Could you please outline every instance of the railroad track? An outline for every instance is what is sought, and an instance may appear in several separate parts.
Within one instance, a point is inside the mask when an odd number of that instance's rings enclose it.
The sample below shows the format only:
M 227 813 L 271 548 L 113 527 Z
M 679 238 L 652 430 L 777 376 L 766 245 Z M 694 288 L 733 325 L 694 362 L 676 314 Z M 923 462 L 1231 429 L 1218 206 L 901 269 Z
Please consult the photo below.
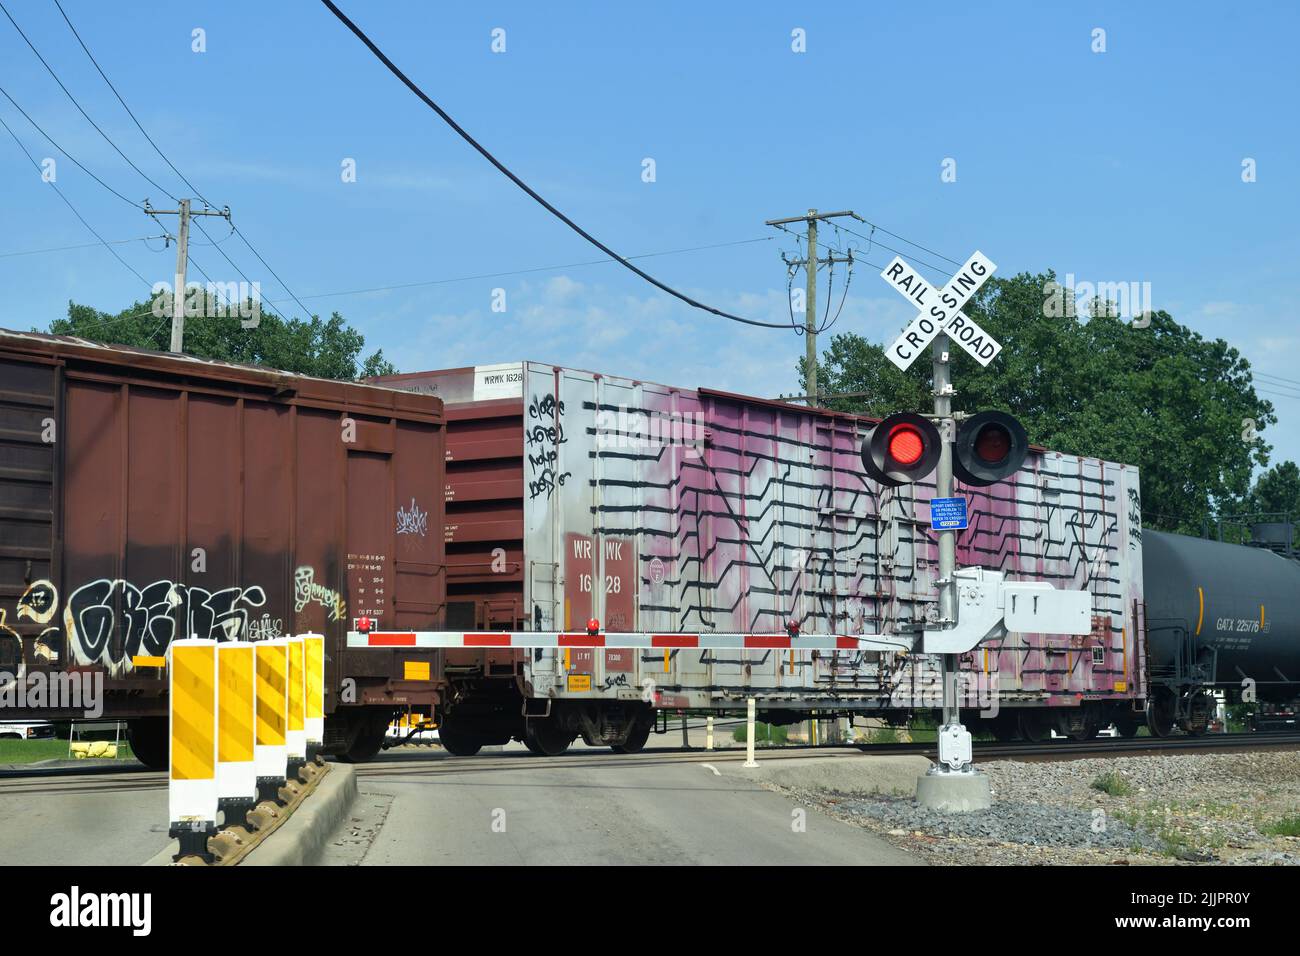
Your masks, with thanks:
M 1091 757 L 1157 755 L 1171 753 L 1221 753 L 1300 749 L 1300 733 L 1284 732 L 1161 738 L 1101 738 L 1087 741 L 1057 740 L 1041 742 L 975 742 L 974 753 L 976 763 L 996 759 L 1035 761 L 1067 760 Z M 559 758 L 536 758 L 524 751 L 482 755 L 472 758 L 447 758 L 440 749 L 389 751 L 372 763 L 356 767 L 360 775 L 370 776 L 437 771 L 458 772 L 476 767 L 528 764 L 542 768 L 552 761 L 579 762 L 597 770 L 602 763 L 620 761 L 644 765 L 693 757 L 706 760 L 740 756 L 744 749 L 735 746 L 709 752 L 700 747 L 647 747 L 640 755 L 619 755 L 597 748 L 573 750 Z M 15 769 L 0 770 L 0 796 L 27 794 L 57 790 L 65 792 L 96 792 L 163 789 L 167 784 L 166 774 L 138 766 L 110 767 L 95 765 L 86 767 Z M 873 755 L 908 755 L 935 756 L 935 743 L 918 743 L 835 745 L 788 745 L 777 748 L 759 748 L 759 758 L 832 756 L 852 752 Z
M 1300 733 L 1220 734 L 1194 737 L 1184 736 L 1165 738 L 1100 738 L 1086 741 L 1058 740 L 1040 742 L 976 743 L 973 748 L 976 759 L 1001 759 L 1050 760 L 1101 756 L 1146 755 L 1172 753 L 1201 753 L 1300 749 Z M 899 745 L 912 748 L 909 752 L 934 752 L 932 745 Z

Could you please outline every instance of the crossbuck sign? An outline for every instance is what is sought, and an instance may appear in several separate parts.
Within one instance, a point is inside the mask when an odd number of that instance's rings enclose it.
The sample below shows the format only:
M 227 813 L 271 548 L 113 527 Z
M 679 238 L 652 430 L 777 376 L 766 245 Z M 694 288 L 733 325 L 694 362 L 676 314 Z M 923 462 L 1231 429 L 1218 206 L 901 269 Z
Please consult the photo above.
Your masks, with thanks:
M 937 291 L 900 257 L 896 256 L 880 275 L 921 311 L 887 351 L 888 358 L 901 370 L 907 369 L 940 332 L 947 334 L 983 366 L 987 366 L 1003 347 L 960 310 L 980 286 L 996 269 L 995 264 L 977 250 L 941 290 Z

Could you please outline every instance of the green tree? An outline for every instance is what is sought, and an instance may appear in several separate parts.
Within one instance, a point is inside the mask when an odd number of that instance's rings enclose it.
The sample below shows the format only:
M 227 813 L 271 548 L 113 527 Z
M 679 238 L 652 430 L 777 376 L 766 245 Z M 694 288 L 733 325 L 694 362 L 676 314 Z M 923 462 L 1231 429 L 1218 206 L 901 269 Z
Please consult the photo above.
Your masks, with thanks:
M 1002 353 L 985 369 L 954 345 L 952 349 L 957 410 L 1001 409 L 1016 415 L 1026 425 L 1031 441 L 1054 450 L 1136 465 L 1140 468 L 1145 520 L 1149 526 L 1200 534 L 1205 517 L 1240 501 L 1249 491 L 1253 468 L 1266 466 L 1271 446 L 1247 435 L 1247 419 L 1259 433 L 1277 421 L 1272 404 L 1254 394 L 1248 361 L 1221 339 L 1207 340 L 1161 311 L 1145 316 L 1149 324 L 1138 327 L 1094 303 L 1089 318 L 1060 315 L 1047 292 L 1056 276 L 1051 272 L 989 280 L 964 310 L 1004 346 Z M 851 333 L 835 336 L 819 364 L 819 379 L 829 393 L 866 392 L 866 396 L 832 399 L 828 404 L 841 410 L 879 415 L 895 411 L 930 411 L 930 362 L 919 361 L 902 374 L 886 359 L 883 348 Z
M 1300 521 L 1300 469 L 1295 462 L 1287 460 L 1277 465 L 1260 475 L 1243 510 L 1259 513 L 1287 513 L 1293 521 Z
M 256 328 L 244 329 L 237 315 L 220 316 L 200 315 L 186 317 L 184 352 L 198 357 L 235 363 L 251 364 L 318 377 L 346 380 L 397 372 L 380 350 L 361 359 L 365 338 L 335 311 L 327 321 L 313 315 L 310 320 L 286 319 L 264 311 Z M 155 310 L 152 302 L 138 302 L 115 314 L 101 312 L 89 306 L 70 302 L 67 317 L 50 323 L 50 333 L 76 336 L 100 342 L 166 351 L 170 344 L 170 318 L 166 310 Z

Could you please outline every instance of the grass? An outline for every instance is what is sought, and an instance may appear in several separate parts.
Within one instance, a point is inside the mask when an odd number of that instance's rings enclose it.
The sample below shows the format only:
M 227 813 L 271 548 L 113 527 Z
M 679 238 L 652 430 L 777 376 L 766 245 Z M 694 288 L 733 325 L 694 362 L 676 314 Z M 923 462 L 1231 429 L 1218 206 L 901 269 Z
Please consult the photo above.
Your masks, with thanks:
M 25 763 L 54 758 L 66 758 L 68 754 L 68 743 L 66 739 L 51 738 L 28 740 L 0 739 L 0 764 Z
M 1263 825 L 1260 829 L 1265 835 L 1279 836 L 1300 837 L 1300 814 L 1293 814 Z
M 1132 785 L 1118 774 L 1113 772 L 1107 772 L 1096 777 L 1091 784 L 1092 789 L 1100 791 L 1112 796 L 1126 796 L 1132 793 Z
M 755 725 L 755 744 L 782 745 L 787 744 L 788 732 L 784 726 L 776 726 L 756 720 Z M 740 743 L 745 743 L 747 738 L 747 729 L 742 725 L 733 732 L 733 740 Z
M 69 755 L 69 744 L 67 738 L 47 738 L 28 740 L 0 739 L 0 765 L 32 763 L 38 761 L 50 759 L 67 759 Z M 118 746 L 118 759 L 131 758 L 130 750 L 125 740 L 121 740 Z M 87 758 L 94 760 L 104 760 L 110 758 Z

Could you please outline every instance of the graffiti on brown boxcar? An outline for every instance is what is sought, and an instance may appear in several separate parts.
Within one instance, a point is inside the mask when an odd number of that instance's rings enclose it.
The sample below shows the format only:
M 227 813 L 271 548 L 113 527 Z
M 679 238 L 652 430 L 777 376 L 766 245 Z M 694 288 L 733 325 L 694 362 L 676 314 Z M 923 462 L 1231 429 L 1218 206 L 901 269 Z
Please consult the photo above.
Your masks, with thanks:
M 9 622 L 27 619 L 45 627 L 32 642 L 32 660 L 52 665 L 60 662 L 62 638 L 66 634 L 70 664 L 103 666 L 115 677 L 132 669 L 134 656 L 164 656 L 171 641 L 179 637 L 258 641 L 284 635 L 283 619 L 258 610 L 267 604 L 267 593 L 260 585 L 236 586 L 214 590 L 164 579 L 141 587 L 126 580 L 104 578 L 85 583 L 73 591 L 61 608 L 58 590 L 50 580 L 32 582 L 17 602 L 14 618 L 8 618 L 8 609 L 0 607 L 0 664 L 25 668 L 22 637 Z M 313 583 L 314 570 L 306 565 L 295 572 L 295 594 L 299 611 L 310 600 L 322 604 L 336 621 L 342 618 L 346 606 L 340 593 Z
M 424 538 L 428 529 L 428 512 L 420 509 L 417 505 L 414 497 L 412 497 L 410 510 L 400 506 L 397 512 L 396 534 L 417 534 Z
M 308 603 L 317 603 L 328 610 L 333 621 L 340 621 L 346 612 L 346 605 L 340 592 L 315 582 L 313 568 L 309 566 L 301 566 L 295 570 L 295 612 L 301 612 Z
M 283 619 L 272 619 L 269 614 L 263 613 L 260 619 L 250 620 L 246 639 L 250 641 L 267 640 L 283 636 Z
M 48 579 L 30 583 L 17 602 L 15 609 L 15 619 L 19 621 L 26 619 L 40 625 L 48 624 L 56 616 L 58 603 L 58 590 Z M 0 608 L 0 665 L 17 667 L 19 677 L 23 675 L 25 668 L 25 657 L 21 635 L 7 623 L 7 609 Z M 41 631 L 35 639 L 33 646 L 33 654 L 36 660 L 46 663 L 56 663 L 58 659 L 57 642 L 58 626 L 50 626 Z
M 195 637 L 225 641 L 249 634 L 250 615 L 266 603 L 266 592 L 259 586 L 231 587 L 216 591 L 163 579 L 141 587 L 122 579 L 101 579 L 82 585 L 69 596 L 62 616 L 73 659 L 80 664 L 100 664 L 115 673 L 129 669 L 134 655 L 162 656 L 174 638 Z M 119 632 L 123 635 L 120 641 L 111 640 Z

